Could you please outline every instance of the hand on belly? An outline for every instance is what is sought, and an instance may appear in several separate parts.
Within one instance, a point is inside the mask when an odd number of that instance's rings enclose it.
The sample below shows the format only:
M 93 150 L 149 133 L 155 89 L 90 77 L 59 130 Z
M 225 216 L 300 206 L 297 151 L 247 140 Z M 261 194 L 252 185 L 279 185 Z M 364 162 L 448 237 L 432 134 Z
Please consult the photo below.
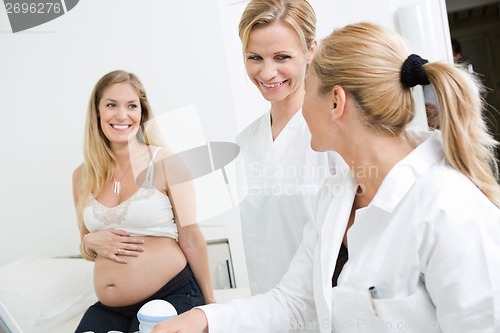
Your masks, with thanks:
M 87 237 L 87 241 L 92 241 L 94 247 L 92 247 L 99 257 L 108 259 L 125 265 L 130 257 L 138 257 L 144 250 L 144 237 L 130 236 L 128 232 L 118 229 L 109 229 L 92 233 L 92 240 Z
M 100 301 L 104 304 L 110 306 L 124 306 L 137 303 L 152 295 L 167 283 L 185 267 L 187 263 L 187 259 L 177 243 L 174 239 L 162 237 L 144 237 L 144 251 L 139 256 L 129 257 L 126 264 L 105 258 L 99 257 L 95 260 L 94 281 L 95 291 Z

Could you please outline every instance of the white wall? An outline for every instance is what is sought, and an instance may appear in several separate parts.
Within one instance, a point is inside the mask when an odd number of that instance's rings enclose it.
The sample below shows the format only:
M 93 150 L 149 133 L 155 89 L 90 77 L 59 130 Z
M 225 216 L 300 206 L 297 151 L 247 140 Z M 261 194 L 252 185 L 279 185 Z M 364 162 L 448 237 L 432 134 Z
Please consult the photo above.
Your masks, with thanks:
M 187 105 L 195 105 L 207 141 L 232 141 L 239 131 L 269 107 L 245 76 L 236 25 L 246 2 L 237 0 L 174 1 L 136 0 L 101 0 L 97 1 L 80 1 L 75 8 L 60 18 L 24 32 L 12 34 L 4 8 L 0 5 L 0 97 L 3 119 L 0 141 L 1 162 L 0 221 L 1 244 L 0 265 L 26 255 L 56 256 L 78 254 L 78 237 L 71 192 L 71 173 L 82 160 L 82 144 L 84 120 L 88 98 L 95 82 L 108 71 L 120 68 L 137 73 L 146 88 L 156 116 Z M 399 30 L 398 11 L 401 6 L 417 4 L 421 0 L 364 0 L 342 1 L 310 0 L 318 15 L 318 37 L 323 38 L 335 28 L 353 22 L 368 20 Z M 222 229 L 213 229 L 214 225 L 225 224 L 232 236 L 238 233 L 237 209 L 232 209 L 207 222 L 206 233 L 212 238 L 224 236 Z M 438 13 L 433 18 L 442 29 L 446 18 L 444 0 L 427 0 L 438 4 Z M 450 57 L 448 45 L 429 45 L 443 59 Z M 244 263 L 242 250 L 237 246 L 232 258 L 240 265 Z M 445 31 L 434 31 L 446 37 Z M 240 281 L 246 282 L 245 277 L 240 275 Z

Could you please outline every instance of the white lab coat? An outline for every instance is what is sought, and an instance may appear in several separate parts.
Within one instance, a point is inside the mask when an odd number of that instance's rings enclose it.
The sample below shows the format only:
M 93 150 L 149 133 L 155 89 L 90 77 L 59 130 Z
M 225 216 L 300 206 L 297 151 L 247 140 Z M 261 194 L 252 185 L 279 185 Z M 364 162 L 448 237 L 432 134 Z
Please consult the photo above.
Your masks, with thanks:
M 313 219 L 316 195 L 325 179 L 331 174 L 328 154 L 315 152 L 310 147 L 311 135 L 300 109 L 289 121 L 286 126 L 274 141 L 272 139 L 270 114 L 266 113 L 251 124 L 238 136 L 237 141 L 241 148 L 243 164 L 240 169 L 240 188 L 245 198 L 240 205 L 241 226 L 250 285 L 252 294 L 263 293 L 276 286 L 286 271 L 302 239 L 302 228 Z
M 415 140 L 423 141 L 425 136 L 430 136 L 405 158 L 396 165 L 385 178 L 372 202 L 366 207 L 356 212 L 355 221 L 348 233 L 349 258 L 340 275 L 337 287 L 331 289 L 331 280 L 357 186 L 350 170 L 340 170 L 327 181 L 321 191 L 316 213 L 316 220 L 305 227 L 303 241 L 287 272 L 278 287 L 265 294 L 246 299 L 202 307 L 207 317 L 211 333 L 232 332 L 287 332 L 290 327 L 313 325 L 314 317 L 321 332 L 410 332 L 414 333 L 441 332 L 500 332 L 500 211 L 464 176 L 447 165 L 443 156 L 441 132 L 437 132 L 413 135 Z M 379 298 L 372 300 L 367 289 L 376 286 Z

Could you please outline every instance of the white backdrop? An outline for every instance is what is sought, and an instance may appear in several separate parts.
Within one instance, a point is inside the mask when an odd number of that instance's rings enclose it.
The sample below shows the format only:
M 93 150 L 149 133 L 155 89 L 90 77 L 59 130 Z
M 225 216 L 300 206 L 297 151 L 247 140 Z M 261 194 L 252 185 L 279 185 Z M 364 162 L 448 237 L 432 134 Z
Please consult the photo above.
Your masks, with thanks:
M 0 204 L 0 265 L 26 255 L 57 256 L 77 254 L 79 244 L 71 191 L 71 174 L 82 159 L 83 127 L 88 98 L 95 82 L 104 74 L 115 69 L 123 69 L 136 73 L 145 85 L 153 110 L 157 116 L 188 105 L 195 106 L 206 141 L 233 141 L 237 133 L 269 107 L 246 77 L 242 64 L 241 49 L 237 33 L 237 24 L 246 1 L 234 0 L 161 1 L 157 0 L 113 0 L 85 1 L 81 0 L 75 8 L 59 18 L 24 32 L 12 33 L 4 7 L 0 6 L 0 94 L 2 121 L 0 137 L 0 175 L 1 179 Z M 310 0 L 318 15 L 318 37 L 323 38 L 335 27 L 363 20 L 375 21 L 399 31 L 398 11 L 401 6 L 419 3 L 424 0 L 360 0 L 346 1 Z M 438 22 L 433 33 L 442 35 L 438 45 L 426 45 L 441 59 L 451 58 L 444 0 L 426 0 L 433 2 L 437 13 L 426 19 Z M 229 233 L 238 231 L 237 211 L 232 210 L 207 224 L 230 224 Z M 242 252 L 236 248 L 235 262 L 242 262 Z

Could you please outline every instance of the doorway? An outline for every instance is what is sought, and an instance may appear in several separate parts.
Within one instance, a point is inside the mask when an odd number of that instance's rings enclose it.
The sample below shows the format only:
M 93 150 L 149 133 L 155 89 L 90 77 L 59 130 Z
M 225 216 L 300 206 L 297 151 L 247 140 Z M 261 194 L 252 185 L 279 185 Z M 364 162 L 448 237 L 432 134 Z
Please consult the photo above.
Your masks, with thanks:
M 485 98 L 488 104 L 486 112 L 486 117 L 490 131 L 494 135 L 496 140 L 500 142 L 500 1 L 448 12 L 448 18 L 451 37 L 459 42 L 462 55 L 466 64 L 471 64 L 474 71 L 480 78 L 486 89 Z M 497 149 L 497 158 L 500 157 L 500 146 Z

